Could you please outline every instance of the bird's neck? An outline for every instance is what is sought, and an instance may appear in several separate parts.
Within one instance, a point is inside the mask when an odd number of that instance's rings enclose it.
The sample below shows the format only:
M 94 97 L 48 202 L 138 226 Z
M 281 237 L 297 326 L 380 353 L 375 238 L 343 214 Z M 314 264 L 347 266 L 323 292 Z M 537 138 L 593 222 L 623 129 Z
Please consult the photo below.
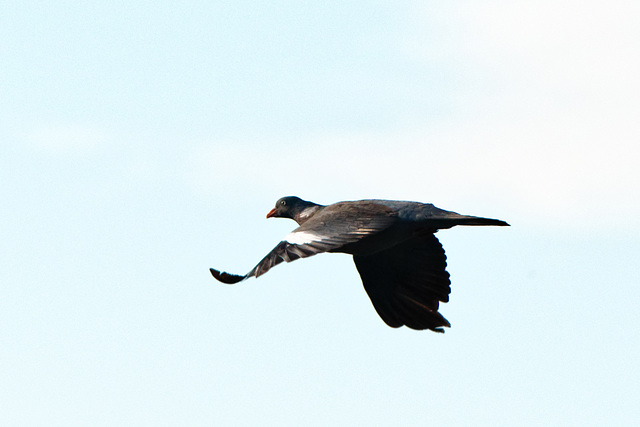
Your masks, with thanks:
M 309 205 L 303 209 L 298 213 L 293 218 L 300 226 L 325 206 L 312 203 L 309 203 Z

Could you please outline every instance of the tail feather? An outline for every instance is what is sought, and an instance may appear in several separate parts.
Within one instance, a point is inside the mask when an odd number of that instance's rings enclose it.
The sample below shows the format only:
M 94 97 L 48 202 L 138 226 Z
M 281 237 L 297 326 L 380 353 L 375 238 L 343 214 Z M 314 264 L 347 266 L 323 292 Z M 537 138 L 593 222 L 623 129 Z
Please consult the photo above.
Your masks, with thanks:
M 510 226 L 507 222 L 495 219 L 471 216 L 461 215 L 453 213 L 449 213 L 447 216 L 440 218 L 430 220 L 429 223 L 434 229 L 447 229 L 458 225 L 471 226 Z
M 511 226 L 507 222 L 500 220 L 495 219 L 478 217 L 468 216 L 462 216 L 454 220 L 458 225 L 481 226 Z

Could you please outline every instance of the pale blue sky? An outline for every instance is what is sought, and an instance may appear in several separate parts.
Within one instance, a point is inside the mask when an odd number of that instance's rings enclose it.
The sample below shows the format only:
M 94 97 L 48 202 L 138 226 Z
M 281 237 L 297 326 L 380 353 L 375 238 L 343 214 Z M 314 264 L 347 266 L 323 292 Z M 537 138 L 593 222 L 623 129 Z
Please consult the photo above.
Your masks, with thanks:
M 285 2 L 13 2 L 0 5 L 0 142 L 0 283 L 0 425 L 475 425 L 633 425 L 640 418 L 639 393 L 640 218 L 640 80 L 640 6 L 634 1 L 544 1 L 534 2 Z M 363 198 L 388 198 L 431 202 L 444 209 L 507 220 L 512 228 L 458 228 L 437 233 L 447 253 L 453 283 L 451 301 L 440 310 L 454 326 L 443 335 L 387 327 L 374 312 L 349 256 L 329 254 L 279 266 L 261 278 L 226 287 L 209 276 L 209 266 L 244 274 L 296 225 L 290 221 L 264 219 L 278 197 L 293 194 L 321 203 Z

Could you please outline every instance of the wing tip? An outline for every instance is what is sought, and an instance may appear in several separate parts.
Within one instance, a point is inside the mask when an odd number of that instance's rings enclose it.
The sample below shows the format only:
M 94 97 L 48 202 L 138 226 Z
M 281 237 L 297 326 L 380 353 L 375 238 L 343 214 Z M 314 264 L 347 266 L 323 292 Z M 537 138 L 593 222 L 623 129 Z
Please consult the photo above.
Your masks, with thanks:
M 234 284 L 246 279 L 246 276 L 242 276 L 231 274 L 225 272 L 221 272 L 218 270 L 211 268 L 209 270 L 214 278 L 223 283 L 228 284 Z

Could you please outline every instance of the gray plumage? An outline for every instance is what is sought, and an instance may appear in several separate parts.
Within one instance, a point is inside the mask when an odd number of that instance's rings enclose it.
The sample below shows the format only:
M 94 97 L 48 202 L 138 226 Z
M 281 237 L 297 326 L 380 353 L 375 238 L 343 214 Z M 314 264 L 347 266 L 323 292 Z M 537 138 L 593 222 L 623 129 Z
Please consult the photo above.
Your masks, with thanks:
M 306 201 L 294 196 L 280 198 L 266 217 L 282 217 L 294 220 L 300 225 L 282 241 L 248 273 L 243 276 L 210 269 L 213 276 L 222 283 L 234 284 L 253 276 L 258 277 L 283 261 L 289 262 L 324 252 L 339 252 L 353 255 L 356 267 L 362 279 L 364 287 L 380 317 L 391 327 L 405 326 L 420 330 L 427 329 L 437 332 L 444 332 L 443 327 L 450 327 L 449 323 L 438 311 L 439 303 L 449 301 L 450 281 L 444 250 L 434 234 L 437 230 L 450 228 L 457 225 L 488 226 L 509 226 L 506 222 L 499 220 L 458 214 L 440 209 L 431 204 L 404 201 L 368 200 L 341 202 L 325 206 Z

